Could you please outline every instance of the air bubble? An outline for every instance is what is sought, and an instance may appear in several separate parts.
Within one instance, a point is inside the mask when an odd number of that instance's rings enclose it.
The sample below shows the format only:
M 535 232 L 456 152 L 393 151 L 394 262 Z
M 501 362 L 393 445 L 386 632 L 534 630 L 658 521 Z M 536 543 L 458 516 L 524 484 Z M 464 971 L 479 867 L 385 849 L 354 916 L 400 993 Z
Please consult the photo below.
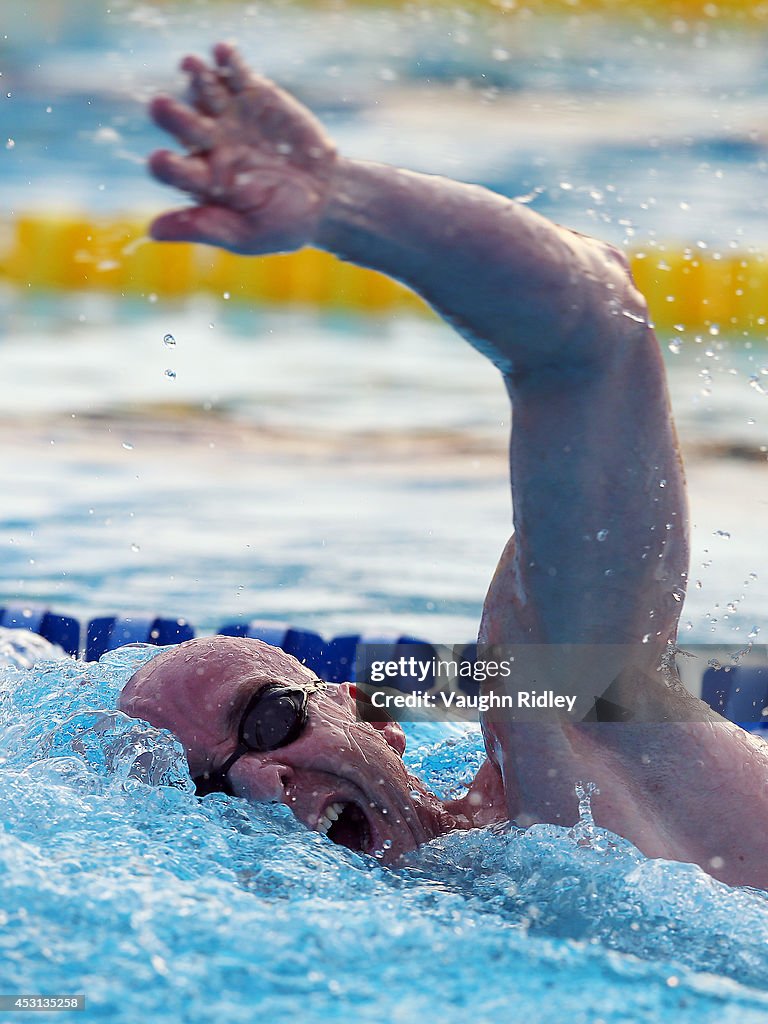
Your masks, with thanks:
M 603 542 L 607 538 L 609 531 L 606 529 L 601 529 L 595 534 L 597 542 Z
M 176 371 L 169 368 L 164 371 L 164 375 L 171 380 L 175 380 L 177 376 Z
M 176 339 L 172 334 L 168 333 L 164 335 L 163 344 L 167 347 L 171 348 L 176 346 Z

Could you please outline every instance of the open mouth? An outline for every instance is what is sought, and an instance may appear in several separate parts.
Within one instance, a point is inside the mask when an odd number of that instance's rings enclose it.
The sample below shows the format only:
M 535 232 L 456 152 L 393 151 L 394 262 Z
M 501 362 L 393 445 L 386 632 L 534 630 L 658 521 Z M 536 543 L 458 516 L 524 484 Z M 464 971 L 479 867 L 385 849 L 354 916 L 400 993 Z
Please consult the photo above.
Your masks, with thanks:
M 370 851 L 372 838 L 370 826 L 363 812 L 356 804 L 349 802 L 335 802 L 328 805 L 318 821 L 316 826 L 317 830 L 325 834 L 333 842 L 348 848 L 356 852 L 366 853 Z

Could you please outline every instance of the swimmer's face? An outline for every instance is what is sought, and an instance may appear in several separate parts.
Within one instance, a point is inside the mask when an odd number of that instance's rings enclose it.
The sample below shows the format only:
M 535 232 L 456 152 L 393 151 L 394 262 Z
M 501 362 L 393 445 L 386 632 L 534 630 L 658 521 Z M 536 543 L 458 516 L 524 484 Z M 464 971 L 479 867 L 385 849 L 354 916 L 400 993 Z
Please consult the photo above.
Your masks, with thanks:
M 305 825 L 356 851 L 371 854 L 381 850 L 386 864 L 445 830 L 443 805 L 403 765 L 404 735 L 397 723 L 366 723 L 357 719 L 354 696 L 346 683 L 318 689 L 316 676 L 288 654 L 257 640 L 213 636 L 190 641 L 154 658 L 130 679 L 120 696 L 119 709 L 174 733 L 184 745 L 193 779 L 216 774 L 241 747 L 243 716 L 265 692 L 294 691 L 292 699 L 304 712 L 276 749 L 244 752 L 232 764 L 226 779 L 233 794 L 254 801 L 284 802 Z

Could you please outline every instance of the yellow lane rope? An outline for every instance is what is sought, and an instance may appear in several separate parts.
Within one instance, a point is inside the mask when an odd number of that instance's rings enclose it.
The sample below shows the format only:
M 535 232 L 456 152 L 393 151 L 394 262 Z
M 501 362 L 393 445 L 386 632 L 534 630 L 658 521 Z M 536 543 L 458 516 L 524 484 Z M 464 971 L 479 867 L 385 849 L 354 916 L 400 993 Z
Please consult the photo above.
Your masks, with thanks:
M 274 305 L 302 305 L 325 309 L 383 314 L 400 310 L 423 311 L 426 307 L 413 293 L 385 276 L 350 265 L 316 249 L 305 249 L 296 253 L 254 259 L 200 246 L 151 242 L 145 235 L 147 221 L 134 219 L 99 221 L 83 218 L 34 214 L 0 225 L 0 281 L 27 290 L 96 291 L 122 296 L 180 299 L 200 292 L 235 300 Z M 747 333 L 768 338 L 768 257 L 764 253 L 659 246 L 630 254 L 635 281 L 649 301 L 652 319 L 659 328 L 695 332 L 718 327 L 722 333 Z

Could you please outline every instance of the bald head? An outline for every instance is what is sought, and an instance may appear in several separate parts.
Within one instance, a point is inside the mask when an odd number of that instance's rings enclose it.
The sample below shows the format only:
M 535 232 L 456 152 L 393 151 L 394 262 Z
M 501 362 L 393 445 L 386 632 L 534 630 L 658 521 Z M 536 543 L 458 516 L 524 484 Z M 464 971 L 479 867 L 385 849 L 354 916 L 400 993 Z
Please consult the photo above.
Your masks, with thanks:
M 175 733 L 185 747 L 192 771 L 205 769 L 215 751 L 221 725 L 236 715 L 244 700 L 260 686 L 268 683 L 305 684 L 313 682 L 316 676 L 290 655 L 259 640 L 219 636 L 193 639 L 162 653 L 141 668 L 130 678 L 119 697 L 118 706 L 124 713 Z

